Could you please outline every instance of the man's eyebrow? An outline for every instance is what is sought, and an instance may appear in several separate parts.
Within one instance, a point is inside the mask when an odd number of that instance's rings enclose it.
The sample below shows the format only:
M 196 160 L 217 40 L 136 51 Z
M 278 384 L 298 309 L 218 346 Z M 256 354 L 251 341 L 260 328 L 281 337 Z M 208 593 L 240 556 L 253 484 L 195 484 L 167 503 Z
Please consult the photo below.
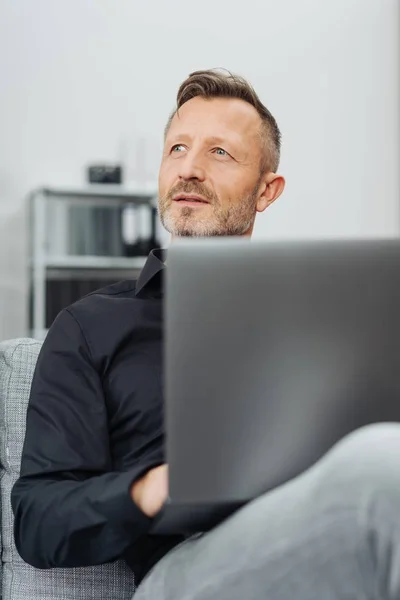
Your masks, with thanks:
M 234 151 L 238 152 L 241 148 L 240 140 L 239 139 L 235 139 L 236 136 L 228 137 L 212 136 L 206 139 L 207 143 L 214 145 L 219 145 L 223 146 L 228 145 L 228 147 L 231 147 Z
M 208 138 L 207 137 L 207 142 L 214 144 L 222 144 L 229 142 L 227 143 L 232 143 L 232 141 L 226 138 L 221 137 L 217 136 L 212 136 Z
M 211 136 L 205 139 L 206 143 L 210 144 L 223 145 L 228 144 L 234 147 L 240 147 L 240 143 L 234 139 L 218 136 Z M 189 141 L 193 138 L 189 133 L 180 133 L 178 132 L 174 134 L 167 137 L 172 141 L 176 140 Z

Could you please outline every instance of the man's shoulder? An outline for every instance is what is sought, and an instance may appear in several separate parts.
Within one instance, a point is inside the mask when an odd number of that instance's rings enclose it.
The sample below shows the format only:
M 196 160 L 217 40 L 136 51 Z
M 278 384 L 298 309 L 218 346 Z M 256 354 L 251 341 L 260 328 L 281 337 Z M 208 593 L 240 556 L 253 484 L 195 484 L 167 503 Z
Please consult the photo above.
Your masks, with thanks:
M 108 285 L 92 292 L 65 308 L 62 312 L 72 318 L 76 326 L 75 331 L 77 336 L 83 336 L 90 349 L 92 359 L 96 364 L 101 362 L 105 356 L 110 357 L 128 332 L 134 332 L 141 320 L 140 301 L 135 294 L 136 286 L 136 280 L 126 280 Z M 64 321 L 64 327 L 68 327 L 68 321 Z
M 116 282 L 103 287 L 91 292 L 85 296 L 75 304 L 82 302 L 90 298 L 92 299 L 105 298 L 116 298 L 118 297 L 135 298 L 135 294 L 137 281 L 136 279 L 129 279 Z
M 120 312 L 121 306 L 130 300 L 133 302 L 137 300 L 135 293 L 137 280 L 123 280 L 103 287 L 91 292 L 67 307 L 67 311 L 71 313 L 77 321 L 86 320 L 92 316 L 97 316 L 96 320 L 103 318 L 106 314 L 110 316 L 110 312 Z M 131 306 L 131 302 L 128 304 Z

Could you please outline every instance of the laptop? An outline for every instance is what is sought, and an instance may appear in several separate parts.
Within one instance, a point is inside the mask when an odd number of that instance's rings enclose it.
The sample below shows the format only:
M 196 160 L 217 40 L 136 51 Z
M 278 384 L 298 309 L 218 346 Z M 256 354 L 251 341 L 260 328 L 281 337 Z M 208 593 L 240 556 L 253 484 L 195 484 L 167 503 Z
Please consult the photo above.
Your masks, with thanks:
M 285 483 L 313 465 L 343 436 L 369 423 L 400 421 L 400 240 L 265 242 L 221 238 L 180 240 L 169 248 L 166 278 L 165 334 L 166 428 L 166 454 L 169 467 L 169 498 L 155 522 L 153 532 L 163 534 L 206 531 L 256 497 Z

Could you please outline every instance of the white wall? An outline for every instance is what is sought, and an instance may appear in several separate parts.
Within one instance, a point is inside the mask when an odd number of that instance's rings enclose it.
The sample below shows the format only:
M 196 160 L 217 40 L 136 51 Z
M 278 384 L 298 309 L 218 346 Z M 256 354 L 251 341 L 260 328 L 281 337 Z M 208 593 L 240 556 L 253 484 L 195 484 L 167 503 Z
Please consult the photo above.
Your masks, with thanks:
M 224 66 L 249 78 L 282 127 L 284 143 L 281 170 L 287 177 L 287 190 L 279 202 L 258 220 L 256 237 L 359 236 L 397 236 L 399 232 L 399 14 L 398 0 L 203 0 L 197 3 L 184 0 L 117 0 L 2 0 L 0 7 L 0 339 L 26 334 L 25 196 L 31 188 L 45 184 L 82 184 L 84 164 L 93 159 L 116 159 L 122 136 L 145 135 L 159 144 L 164 123 L 173 106 L 177 85 L 194 69 Z M 158 160 L 158 151 L 154 151 L 153 166 Z

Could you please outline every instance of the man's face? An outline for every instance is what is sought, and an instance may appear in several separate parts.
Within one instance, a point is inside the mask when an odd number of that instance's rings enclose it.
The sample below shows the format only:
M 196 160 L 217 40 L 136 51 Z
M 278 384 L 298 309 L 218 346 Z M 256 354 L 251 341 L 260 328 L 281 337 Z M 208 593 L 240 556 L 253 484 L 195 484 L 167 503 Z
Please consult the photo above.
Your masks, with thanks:
M 159 205 L 161 221 L 166 229 L 174 236 L 206 236 L 249 235 L 252 231 L 257 210 L 264 210 L 264 204 L 258 205 L 259 199 L 266 187 L 260 170 L 262 145 L 259 133 L 261 121 L 257 111 L 249 104 L 239 99 L 223 98 L 207 99 L 196 97 L 185 103 L 174 117 L 166 137 L 159 177 Z

